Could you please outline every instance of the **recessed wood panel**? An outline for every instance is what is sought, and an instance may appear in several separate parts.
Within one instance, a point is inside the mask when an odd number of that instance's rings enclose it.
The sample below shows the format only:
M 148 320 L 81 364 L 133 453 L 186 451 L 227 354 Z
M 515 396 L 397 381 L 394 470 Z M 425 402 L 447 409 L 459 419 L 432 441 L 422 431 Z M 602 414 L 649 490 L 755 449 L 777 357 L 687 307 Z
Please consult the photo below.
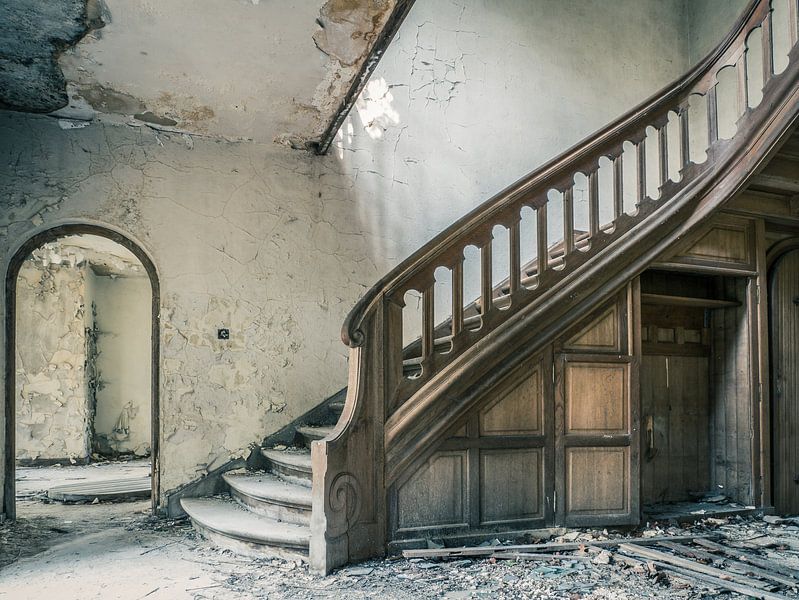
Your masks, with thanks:
M 618 304 L 615 304 L 594 321 L 580 331 L 563 346 L 567 350 L 590 351 L 602 351 L 621 352 L 621 341 Z
M 488 406 L 480 413 L 480 433 L 484 436 L 509 435 L 527 435 L 541 433 L 542 392 L 541 369 L 537 365 L 528 376 L 512 384 L 503 391 L 499 392 L 497 400 Z
M 481 511 L 482 524 L 520 520 L 526 520 L 543 517 L 543 448 L 510 450 L 483 450 L 480 455 L 481 482 L 480 487 Z
M 686 256 L 726 262 L 745 263 L 749 261 L 750 254 L 749 249 L 747 231 L 745 227 L 719 226 L 712 229 L 686 253 Z
M 397 490 L 397 510 L 398 526 L 400 530 L 413 528 L 463 524 L 466 520 L 466 451 L 437 453 L 406 482 Z
M 602 514 L 623 514 L 629 512 L 628 500 L 629 496 L 629 447 L 591 448 L 571 447 L 566 449 L 566 516 Z
M 678 250 L 676 254 L 666 259 L 663 265 L 674 264 L 688 264 L 703 267 L 735 269 L 750 271 L 755 269 L 754 234 L 752 221 L 725 215 L 717 218 L 711 229 L 686 250 Z
M 625 433 L 629 430 L 628 415 L 628 365 L 624 363 L 587 363 L 573 362 L 566 365 L 565 388 L 566 433 L 588 434 L 603 433 Z

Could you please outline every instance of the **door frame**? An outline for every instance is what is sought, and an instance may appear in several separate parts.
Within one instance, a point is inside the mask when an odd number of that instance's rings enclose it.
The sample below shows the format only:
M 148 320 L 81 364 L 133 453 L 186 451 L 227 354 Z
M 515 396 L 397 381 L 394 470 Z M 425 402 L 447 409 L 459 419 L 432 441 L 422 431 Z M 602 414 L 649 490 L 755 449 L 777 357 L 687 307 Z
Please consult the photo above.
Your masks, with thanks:
M 66 236 L 86 234 L 102 237 L 117 243 L 132 252 L 145 267 L 151 286 L 151 477 L 152 482 L 151 501 L 152 512 L 156 513 L 160 491 L 160 296 L 159 276 L 154 262 L 142 246 L 124 234 L 107 226 L 88 223 L 67 223 L 47 228 L 26 239 L 16 250 L 8 263 L 5 278 L 5 389 L 4 401 L 5 419 L 5 463 L 3 487 L 4 491 L 2 512 L 9 521 L 16 518 L 15 454 L 16 380 L 16 290 L 18 274 L 24 262 L 32 252 L 44 244 Z
M 769 505 L 774 506 L 776 486 L 774 451 L 776 442 L 775 438 L 774 415 L 774 403 L 776 396 L 774 388 L 775 380 L 774 373 L 775 359 L 773 349 L 773 338 L 774 328 L 772 304 L 772 292 L 775 273 L 782 259 L 790 252 L 799 250 L 799 237 L 793 237 L 776 243 L 766 252 L 766 310 L 768 318 L 767 325 L 768 338 L 767 345 L 768 366 L 767 370 L 768 378 L 768 412 L 769 424 L 767 454 L 768 464 L 763 465 L 763 473 L 768 475 L 768 489 Z M 762 445 L 766 446 L 765 440 Z

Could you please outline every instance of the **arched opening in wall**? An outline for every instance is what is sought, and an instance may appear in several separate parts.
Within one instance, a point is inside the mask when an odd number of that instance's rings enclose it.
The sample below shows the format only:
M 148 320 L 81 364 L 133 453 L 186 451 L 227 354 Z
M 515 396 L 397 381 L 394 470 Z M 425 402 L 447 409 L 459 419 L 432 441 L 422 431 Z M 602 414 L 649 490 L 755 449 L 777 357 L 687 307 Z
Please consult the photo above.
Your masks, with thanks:
M 88 510 L 119 513 L 150 512 L 158 501 L 158 322 L 159 288 L 154 265 L 143 250 L 120 233 L 90 225 L 66 225 L 42 232 L 26 242 L 12 258 L 6 276 L 6 318 L 5 471 L 4 494 L 6 516 L 63 516 L 64 509 L 73 514 L 82 505 L 89 504 Z

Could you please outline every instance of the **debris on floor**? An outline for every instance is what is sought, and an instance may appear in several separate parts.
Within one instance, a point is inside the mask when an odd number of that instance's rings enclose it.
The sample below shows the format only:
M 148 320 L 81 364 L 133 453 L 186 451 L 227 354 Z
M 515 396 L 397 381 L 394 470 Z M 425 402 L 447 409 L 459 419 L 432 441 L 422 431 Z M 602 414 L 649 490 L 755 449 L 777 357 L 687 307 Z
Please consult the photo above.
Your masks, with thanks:
M 443 547 L 440 540 L 431 540 L 428 549 L 408 551 L 409 557 L 391 557 L 343 567 L 326 578 L 310 573 L 306 564 L 297 560 L 245 558 L 214 547 L 195 533 L 185 521 L 171 521 L 148 516 L 146 502 L 131 503 L 141 512 L 122 516 L 124 504 L 74 505 L 47 505 L 26 501 L 24 509 L 36 511 L 36 518 L 0 525 L 0 556 L 13 555 L 8 566 L 0 569 L 0 600 L 49 597 L 120 598 L 215 600 L 350 598 L 398 599 L 441 598 L 541 599 L 574 600 L 703 599 L 738 600 L 753 597 L 772 599 L 799 597 L 799 519 L 745 516 L 704 519 L 683 527 L 658 523 L 633 531 L 580 529 L 563 532 L 539 543 L 517 544 L 499 537 L 480 546 L 457 549 Z M 39 553 L 33 556 L 25 547 L 35 537 Z M 21 528 L 21 535 L 8 536 Z

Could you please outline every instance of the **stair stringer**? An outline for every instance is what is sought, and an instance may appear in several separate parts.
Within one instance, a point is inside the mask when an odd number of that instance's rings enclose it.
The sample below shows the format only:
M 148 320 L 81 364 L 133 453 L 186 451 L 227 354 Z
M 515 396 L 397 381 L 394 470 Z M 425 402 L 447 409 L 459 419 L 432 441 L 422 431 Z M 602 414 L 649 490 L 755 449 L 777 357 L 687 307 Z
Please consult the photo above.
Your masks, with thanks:
M 767 161 L 770 154 L 790 132 L 799 117 L 799 91 L 795 76 L 781 105 L 763 107 L 763 125 L 747 144 L 736 146 L 729 141 L 716 147 L 716 152 L 707 159 L 716 165 L 664 205 L 655 210 L 635 227 L 579 268 L 574 269 L 556 286 L 465 352 L 436 376 L 388 418 L 385 427 L 385 485 L 391 485 L 406 471 L 424 462 L 456 427 L 463 415 L 478 407 L 479 400 L 511 371 L 549 344 L 559 335 L 606 302 L 633 278 L 706 223 L 711 215 L 745 186 L 747 182 Z
M 390 277 L 384 278 L 358 310 L 356 327 L 351 320 L 345 326 L 345 340 L 352 346 L 350 384 L 344 413 L 333 433 L 312 446 L 314 480 L 311 555 L 311 567 L 322 573 L 349 561 L 382 554 L 386 547 L 388 487 L 425 461 L 469 412 L 477 408 L 484 393 L 527 358 L 540 351 L 559 334 L 598 307 L 673 246 L 696 232 L 721 205 L 741 190 L 796 123 L 799 114 L 798 63 L 799 53 L 794 45 L 787 70 L 767 82 L 761 104 L 745 111 L 733 140 L 717 140 L 709 147 L 707 163 L 685 167 L 680 184 L 668 182 L 661 187 L 661 201 L 643 200 L 632 223 L 625 214 L 616 222 L 618 235 L 608 235 L 609 242 L 595 252 L 567 255 L 563 272 L 528 303 L 508 312 L 504 321 L 492 321 L 487 331 L 438 366 L 403 400 L 397 403 L 396 386 L 401 377 L 401 345 L 391 333 L 401 321 L 401 306 L 388 295 L 398 290 Z M 600 244 L 604 233 L 594 234 Z M 449 238 L 436 243 L 450 245 Z M 411 257 L 418 262 L 428 258 Z

